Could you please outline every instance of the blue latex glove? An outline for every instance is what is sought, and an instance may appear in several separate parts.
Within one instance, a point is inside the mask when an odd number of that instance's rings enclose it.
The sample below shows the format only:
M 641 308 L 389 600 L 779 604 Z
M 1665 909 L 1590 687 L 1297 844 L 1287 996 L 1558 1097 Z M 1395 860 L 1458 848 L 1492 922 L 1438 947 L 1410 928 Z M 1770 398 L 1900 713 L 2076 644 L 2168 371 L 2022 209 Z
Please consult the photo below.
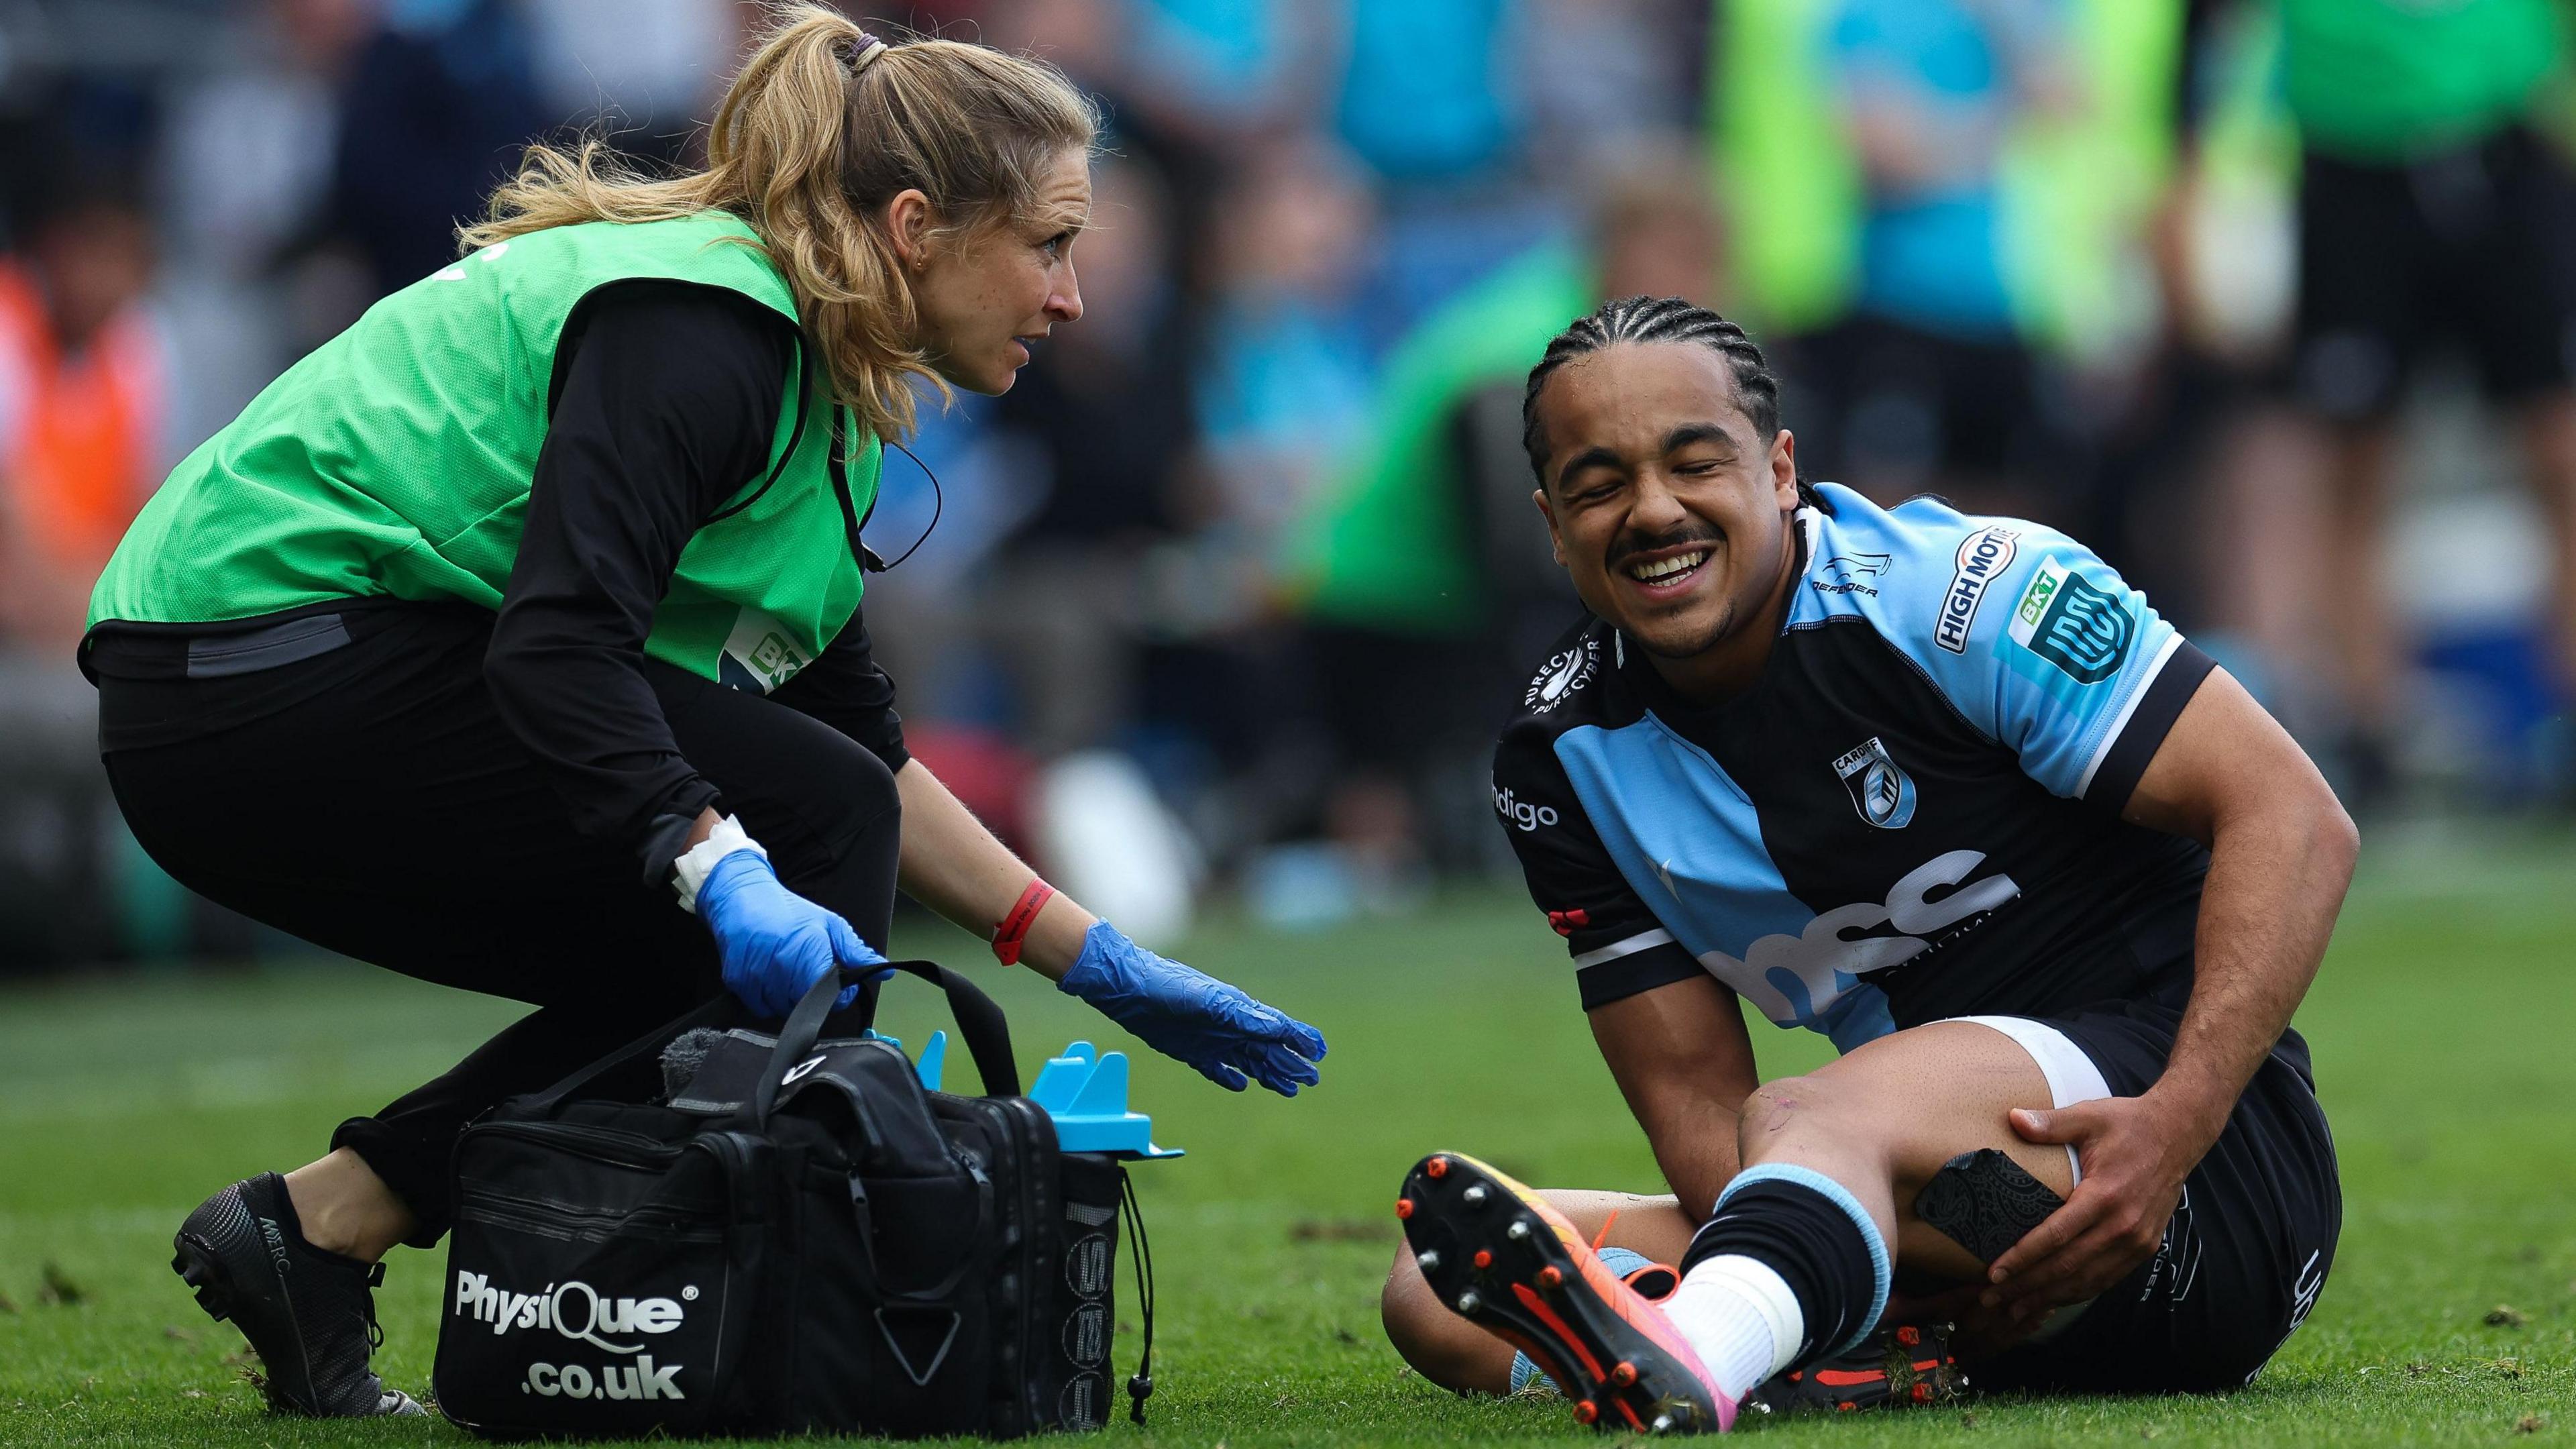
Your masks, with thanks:
M 1060 982 L 1060 989 L 1081 998 L 1157 1050 L 1191 1066 L 1230 1091 L 1245 1090 L 1246 1076 L 1287 1097 L 1320 1080 L 1314 1064 L 1326 1055 L 1326 1042 L 1318 1031 L 1263 1004 L 1234 987 L 1140 947 L 1104 921 L 1088 931 L 1082 951 Z
M 724 855 L 708 872 L 697 893 L 696 907 L 720 946 L 723 984 L 761 1018 L 785 1018 L 818 978 L 839 966 L 862 966 L 885 962 L 842 917 L 794 894 L 781 883 L 765 856 L 747 848 Z M 859 987 L 844 989 L 835 1006 L 846 1007 L 855 1000 Z

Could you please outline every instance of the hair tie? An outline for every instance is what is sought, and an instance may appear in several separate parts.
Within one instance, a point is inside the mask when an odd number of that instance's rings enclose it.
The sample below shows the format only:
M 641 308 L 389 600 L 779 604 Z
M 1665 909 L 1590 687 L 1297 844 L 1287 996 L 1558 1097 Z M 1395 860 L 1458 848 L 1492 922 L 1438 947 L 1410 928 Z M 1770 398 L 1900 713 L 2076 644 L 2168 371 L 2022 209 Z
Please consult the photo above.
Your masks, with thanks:
M 860 50 L 850 64 L 850 74 L 854 81 L 871 64 L 891 48 L 886 42 L 863 31 L 859 31 Z

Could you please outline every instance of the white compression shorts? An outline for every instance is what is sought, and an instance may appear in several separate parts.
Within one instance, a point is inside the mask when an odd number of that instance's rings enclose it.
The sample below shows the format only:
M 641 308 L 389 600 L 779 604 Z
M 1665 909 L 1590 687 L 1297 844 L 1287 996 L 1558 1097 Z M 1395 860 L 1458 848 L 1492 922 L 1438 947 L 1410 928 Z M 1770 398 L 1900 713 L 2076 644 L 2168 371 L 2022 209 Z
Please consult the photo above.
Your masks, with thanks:
M 1946 1019 L 1978 1024 L 2007 1036 L 2023 1048 L 2040 1069 L 2050 1088 L 2053 1107 L 2060 1109 L 2079 1103 L 2113 1096 L 2098 1066 L 2063 1031 L 2043 1021 L 2024 1017 L 1978 1015 Z M 2073 1145 L 2065 1147 L 2074 1181 L 2081 1181 L 2081 1168 Z

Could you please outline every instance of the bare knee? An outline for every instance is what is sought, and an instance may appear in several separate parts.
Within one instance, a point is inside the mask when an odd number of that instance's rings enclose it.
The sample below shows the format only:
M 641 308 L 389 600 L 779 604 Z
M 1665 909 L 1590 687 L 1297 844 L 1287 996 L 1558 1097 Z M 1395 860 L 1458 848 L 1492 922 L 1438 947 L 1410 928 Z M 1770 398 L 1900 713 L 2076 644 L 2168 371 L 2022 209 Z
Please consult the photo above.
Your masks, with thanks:
M 1816 1132 L 1842 1132 L 1866 1111 L 1864 1101 L 1853 1085 L 1827 1073 L 1776 1079 L 1761 1086 L 1748 1098 L 1740 1116 L 1739 1141 L 1743 1162 L 1764 1160 L 1787 1143 Z

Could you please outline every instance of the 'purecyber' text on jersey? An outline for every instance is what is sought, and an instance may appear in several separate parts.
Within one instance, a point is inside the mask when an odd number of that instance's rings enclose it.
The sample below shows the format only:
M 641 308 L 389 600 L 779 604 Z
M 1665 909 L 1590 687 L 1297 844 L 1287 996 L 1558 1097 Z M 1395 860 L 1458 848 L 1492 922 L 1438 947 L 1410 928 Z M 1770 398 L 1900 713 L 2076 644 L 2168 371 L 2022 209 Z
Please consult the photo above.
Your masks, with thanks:
M 2154 751 L 2212 665 L 2090 551 L 2042 525 L 1963 515 L 1928 497 L 1887 510 L 1830 483 L 1818 488 L 1834 510 L 1800 509 L 1798 576 L 1783 630 L 1756 684 L 1713 707 L 1684 702 L 1610 625 L 1588 619 L 1560 640 L 1527 688 L 1496 754 L 1494 803 L 1538 903 L 1571 946 L 1587 1010 L 1706 970 L 1780 1024 L 1823 1031 L 1844 1049 L 1907 1025 L 1968 1013 L 2037 1014 L 2184 986 L 2206 852 L 2193 842 L 2125 823 L 2118 816 Z

